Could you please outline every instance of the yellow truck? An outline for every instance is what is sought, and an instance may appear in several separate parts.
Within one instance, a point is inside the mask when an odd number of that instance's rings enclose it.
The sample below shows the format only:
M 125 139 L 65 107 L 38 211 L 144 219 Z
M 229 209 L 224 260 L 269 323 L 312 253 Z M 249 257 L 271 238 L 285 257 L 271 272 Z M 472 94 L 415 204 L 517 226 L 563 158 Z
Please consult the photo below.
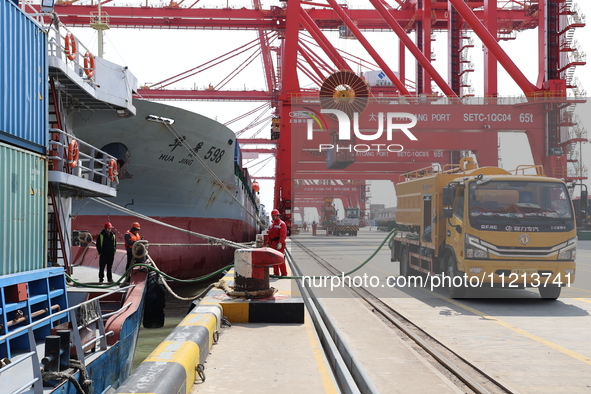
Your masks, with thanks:
M 561 288 L 572 285 L 575 279 L 577 238 L 573 206 L 566 184 L 561 180 L 544 176 L 542 166 L 521 166 L 511 172 L 495 167 L 478 168 L 471 158 L 463 158 L 459 166 L 429 167 L 405 174 L 403 180 L 395 185 L 398 202 L 396 214 L 397 223 L 407 225 L 410 230 L 398 233 L 391 243 L 391 262 L 400 262 L 400 275 L 407 277 L 414 273 L 423 273 L 439 286 L 446 287 L 451 298 L 463 298 L 468 288 L 493 287 L 514 288 L 537 287 L 542 298 L 555 300 L 560 296 Z

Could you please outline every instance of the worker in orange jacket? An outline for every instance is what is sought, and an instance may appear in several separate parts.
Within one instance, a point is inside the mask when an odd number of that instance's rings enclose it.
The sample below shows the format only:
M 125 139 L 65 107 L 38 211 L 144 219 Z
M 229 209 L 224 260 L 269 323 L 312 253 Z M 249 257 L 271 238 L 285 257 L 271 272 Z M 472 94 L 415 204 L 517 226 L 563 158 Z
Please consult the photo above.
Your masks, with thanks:
M 127 251 L 127 257 L 126 272 L 130 268 L 133 257 L 132 249 L 135 242 L 141 239 L 139 232 L 140 228 L 140 224 L 138 222 L 134 222 L 129 230 L 124 235 L 126 251 Z
M 278 209 L 273 209 L 271 213 L 272 218 L 272 222 L 268 231 L 268 247 L 275 249 L 281 252 L 281 253 L 285 253 L 286 240 L 287 236 L 287 227 L 285 223 L 280 219 L 280 215 Z M 287 276 L 287 272 L 285 260 L 282 264 L 273 266 L 273 274 L 277 276 Z

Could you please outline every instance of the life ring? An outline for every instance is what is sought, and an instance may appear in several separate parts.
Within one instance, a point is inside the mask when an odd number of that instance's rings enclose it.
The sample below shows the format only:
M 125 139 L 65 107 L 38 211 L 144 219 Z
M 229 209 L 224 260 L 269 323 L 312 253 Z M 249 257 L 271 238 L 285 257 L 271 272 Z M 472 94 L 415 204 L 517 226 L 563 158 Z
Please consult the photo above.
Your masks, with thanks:
M 68 153 L 67 160 L 70 167 L 71 168 L 77 167 L 77 163 L 79 158 L 79 148 L 78 144 L 76 140 L 72 140 L 69 144 L 68 149 Z
M 113 159 L 109 162 L 108 169 L 108 175 L 109 179 L 111 182 L 115 182 L 117 178 L 118 174 L 117 165 L 116 161 Z
M 77 51 L 77 42 L 75 38 L 71 32 L 68 32 L 65 38 L 65 53 L 68 59 L 72 61 L 75 59 Z
M 84 56 L 84 71 L 88 77 L 88 78 L 92 78 L 94 74 L 95 66 L 95 61 L 94 57 L 91 52 L 87 51 Z

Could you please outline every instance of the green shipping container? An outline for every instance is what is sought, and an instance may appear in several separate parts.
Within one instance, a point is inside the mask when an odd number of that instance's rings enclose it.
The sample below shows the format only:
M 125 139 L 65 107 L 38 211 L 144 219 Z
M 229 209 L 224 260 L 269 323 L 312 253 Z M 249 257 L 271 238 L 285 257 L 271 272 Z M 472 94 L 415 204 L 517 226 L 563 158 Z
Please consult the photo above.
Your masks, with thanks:
M 18 273 L 46 267 L 47 254 L 46 250 L 47 236 L 47 162 L 44 156 L 5 144 L 0 142 L 0 275 Z

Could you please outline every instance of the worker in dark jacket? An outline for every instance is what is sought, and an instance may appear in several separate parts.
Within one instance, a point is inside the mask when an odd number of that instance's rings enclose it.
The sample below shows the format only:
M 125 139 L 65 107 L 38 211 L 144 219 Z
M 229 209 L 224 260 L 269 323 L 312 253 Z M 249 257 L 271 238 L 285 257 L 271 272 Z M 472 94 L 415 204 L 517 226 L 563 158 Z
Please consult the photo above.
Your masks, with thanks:
M 113 283 L 112 272 L 112 268 L 116 251 L 116 237 L 111 222 L 106 222 L 103 229 L 97 238 L 96 244 L 96 248 L 99 255 L 99 282 L 102 283 L 104 279 L 104 272 L 106 267 L 107 280 L 109 283 Z
M 279 215 L 279 211 L 277 209 L 273 209 L 271 213 L 272 218 L 272 222 L 269 228 L 268 233 L 268 247 L 275 249 L 281 252 L 281 253 L 285 253 L 286 240 L 287 234 L 287 227 L 285 223 L 280 219 Z M 287 272 L 285 260 L 282 264 L 273 266 L 273 274 L 277 276 L 287 276 Z
M 126 272 L 130 268 L 133 257 L 132 249 L 135 242 L 141 239 L 139 232 L 140 228 L 140 224 L 138 222 L 134 222 L 131 227 L 129 231 L 127 231 L 124 237 L 125 239 L 125 244 L 127 252 L 127 257 Z

